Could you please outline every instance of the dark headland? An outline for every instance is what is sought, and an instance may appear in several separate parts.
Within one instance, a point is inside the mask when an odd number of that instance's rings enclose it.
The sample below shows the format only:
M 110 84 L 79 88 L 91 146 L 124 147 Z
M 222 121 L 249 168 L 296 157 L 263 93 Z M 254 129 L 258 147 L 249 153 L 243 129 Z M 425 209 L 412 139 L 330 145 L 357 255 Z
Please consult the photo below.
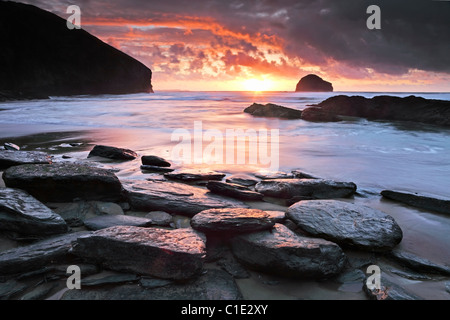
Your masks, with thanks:
M 140 62 L 124 53 L 105 43 L 82 29 L 68 29 L 66 20 L 52 13 L 45 11 L 34 6 L 7 1 L 0 1 L 0 41 L 1 45 L 0 56 L 0 100 L 8 100 L 34 98 L 43 98 L 53 95 L 112 94 L 120 94 L 144 92 L 153 92 L 151 81 L 152 71 Z

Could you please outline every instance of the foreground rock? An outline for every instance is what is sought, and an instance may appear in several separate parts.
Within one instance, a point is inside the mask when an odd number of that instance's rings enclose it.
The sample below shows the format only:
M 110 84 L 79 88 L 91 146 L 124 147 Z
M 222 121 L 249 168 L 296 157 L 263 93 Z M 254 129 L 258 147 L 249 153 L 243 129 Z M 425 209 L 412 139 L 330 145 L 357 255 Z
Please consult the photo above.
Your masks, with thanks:
M 281 224 L 276 224 L 272 231 L 264 231 L 236 237 L 232 242 L 232 251 L 236 258 L 242 263 L 256 270 L 282 276 L 306 278 L 304 277 L 320 278 L 329 277 L 340 273 L 344 266 L 346 258 L 340 247 L 334 243 L 321 239 L 308 238 L 299 236 Z
M 206 189 L 179 183 L 160 181 L 145 181 L 147 182 L 135 183 L 129 185 L 125 184 L 126 196 L 132 208 L 136 210 L 145 211 L 165 211 L 169 213 L 192 216 L 204 210 L 219 208 L 228 208 L 239 207 L 244 208 L 249 207 L 240 201 L 225 198 L 218 195 L 211 194 Z
M 211 269 L 205 274 L 187 283 L 170 283 L 152 288 L 147 288 L 137 285 L 127 285 L 112 287 L 83 288 L 82 290 L 69 290 L 62 296 L 62 300 L 218 300 L 239 300 L 243 299 L 242 295 L 233 278 L 224 271 Z
M 145 218 L 131 216 L 121 215 L 102 215 L 104 216 L 99 216 L 87 219 L 84 221 L 84 225 L 91 230 L 97 230 L 104 229 L 115 226 L 129 226 L 144 227 L 148 227 L 152 225 L 152 220 Z
M 256 192 L 252 191 L 246 187 L 236 184 L 228 183 L 220 181 L 210 181 L 207 183 L 207 187 L 211 192 L 223 195 L 242 200 L 253 201 L 259 201 L 263 199 L 263 194 Z
M 232 236 L 231 235 L 267 230 L 270 230 L 274 224 L 270 217 L 270 215 L 264 211 L 257 209 L 235 208 L 225 209 L 212 209 L 203 211 L 195 215 L 191 220 L 191 225 L 194 229 L 207 234 Z
M 80 236 L 89 234 L 89 232 L 78 232 L 63 235 L 40 241 L 30 245 L 20 247 L 6 251 L 0 253 L 0 274 L 13 274 L 26 272 L 46 267 L 48 267 L 53 264 L 64 263 L 73 260 L 73 256 L 69 254 L 73 242 Z
M 173 173 L 168 173 L 164 174 L 165 177 L 171 179 L 180 180 L 189 182 L 196 181 L 220 180 L 222 180 L 225 176 L 225 174 L 214 172 L 203 173 L 191 172 L 171 172 Z
M 3 179 L 7 187 L 23 189 L 42 202 L 70 202 L 75 199 L 117 201 L 121 199 L 121 183 L 114 173 L 104 169 L 97 168 L 74 164 L 64 163 L 51 164 L 24 165 L 11 167 L 3 173 Z
M 73 248 L 73 253 L 81 258 L 101 264 L 106 268 L 117 271 L 128 272 L 168 279 L 187 279 L 200 275 L 203 269 L 203 264 L 205 256 L 205 242 L 199 235 L 192 230 L 186 229 L 164 230 L 166 229 L 118 226 L 96 231 L 89 235 L 83 236 L 78 238 Z
M 341 116 L 360 117 L 375 120 L 408 121 L 432 124 L 446 126 L 450 126 L 450 101 L 425 99 L 420 97 L 412 96 L 403 98 L 392 96 L 377 96 L 370 99 L 360 96 L 348 96 L 340 95 L 328 99 L 315 106 L 303 110 L 302 119 L 312 121 L 337 121 Z
M 291 173 L 282 172 L 278 171 L 279 172 L 260 173 L 256 173 L 255 176 L 258 178 L 265 180 L 284 179 L 291 179 L 295 178 L 293 174 Z
M 151 155 L 149 156 L 142 156 L 141 159 L 142 164 L 145 165 L 161 167 L 170 167 L 171 165 L 171 163 L 164 159 L 160 157 Z
M 43 236 L 64 233 L 68 231 L 68 227 L 64 219 L 40 202 L 22 190 L 6 188 L 0 188 L 0 230 L 16 232 L 20 234 L 37 235 Z
M 343 198 L 352 196 L 356 192 L 357 186 L 351 182 L 338 182 L 330 180 L 314 179 L 276 179 L 272 180 L 264 180 L 258 183 L 255 187 L 256 191 L 270 197 L 289 199 L 297 196 L 308 197 L 316 199 Z
M 422 209 L 429 210 L 445 214 L 450 214 L 450 200 L 439 199 L 435 198 L 427 197 L 409 193 L 393 191 L 389 190 L 385 190 L 380 193 L 384 197 L 392 200 L 401 202 L 406 204 L 412 206 Z
M 403 235 L 402 231 L 394 219 L 390 216 L 378 210 L 369 207 L 333 200 L 314 200 L 310 201 L 302 201 L 290 207 L 286 213 L 287 217 L 293 221 L 305 232 L 313 236 L 323 238 L 337 243 L 341 245 L 354 247 L 362 249 L 378 251 L 391 249 L 397 245 L 402 239 Z
M 226 179 L 226 182 L 237 184 L 249 187 L 252 186 L 256 185 L 260 180 L 259 180 L 252 176 L 245 174 L 233 174 Z
M 163 226 L 168 226 L 172 224 L 173 222 L 173 217 L 169 213 L 162 211 L 153 211 L 148 213 L 145 217 L 146 218 L 150 219 L 152 223 L 152 225 Z
M 302 111 L 282 106 L 269 103 L 265 105 L 255 103 L 243 110 L 245 113 L 249 113 L 253 116 L 262 117 L 269 117 L 285 119 L 301 119 Z
M 4 150 L 0 150 L 0 169 L 6 169 L 10 167 L 25 164 L 51 164 L 51 159 L 50 155 L 42 152 L 32 151 L 22 151 Z
M 120 148 L 108 146 L 100 145 L 96 145 L 90 152 L 88 156 L 88 158 L 95 156 L 112 159 L 117 160 L 132 160 L 136 159 L 138 155 L 133 151 L 129 149 Z
M 450 266 L 440 265 L 435 263 L 429 260 L 415 255 L 411 253 L 395 249 L 388 253 L 387 256 L 400 264 L 409 268 L 415 271 L 420 272 L 428 273 L 445 275 L 450 276 Z
M 296 86 L 296 92 L 331 92 L 333 91 L 333 87 L 331 83 L 324 80 L 320 77 L 316 75 L 312 74 L 310 74 L 300 79 Z
M 82 29 L 76 29 L 70 30 L 67 26 L 66 15 L 62 18 L 54 14 L 31 5 L 6 1 L 1 1 L 0 6 L 0 40 L 3 49 L 0 53 L 0 90 L 7 90 L 18 93 L 18 97 L 29 96 L 57 96 L 95 94 L 119 94 L 143 92 L 152 92 L 151 78 L 152 74 L 151 70 L 135 59 L 100 40 Z M 22 23 L 27 20 L 27 24 Z

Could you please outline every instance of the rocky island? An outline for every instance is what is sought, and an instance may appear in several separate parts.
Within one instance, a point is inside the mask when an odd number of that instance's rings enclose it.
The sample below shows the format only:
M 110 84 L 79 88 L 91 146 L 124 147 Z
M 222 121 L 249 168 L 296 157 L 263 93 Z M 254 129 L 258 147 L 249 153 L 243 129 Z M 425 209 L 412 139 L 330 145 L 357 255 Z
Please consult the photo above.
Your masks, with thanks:
M 331 92 L 333 91 L 333 87 L 331 83 L 324 80 L 320 77 L 316 75 L 312 74 L 310 74 L 300 79 L 296 87 L 296 92 Z
M 0 101 L 36 98 L 45 98 L 49 96 L 96 94 L 119 94 L 145 92 L 152 92 L 151 78 L 152 74 L 151 70 L 143 64 L 130 56 L 109 45 L 82 29 L 67 29 L 66 20 L 54 14 L 30 5 L 6 1 L 0 1 L 0 41 L 3 47 L 0 51 Z

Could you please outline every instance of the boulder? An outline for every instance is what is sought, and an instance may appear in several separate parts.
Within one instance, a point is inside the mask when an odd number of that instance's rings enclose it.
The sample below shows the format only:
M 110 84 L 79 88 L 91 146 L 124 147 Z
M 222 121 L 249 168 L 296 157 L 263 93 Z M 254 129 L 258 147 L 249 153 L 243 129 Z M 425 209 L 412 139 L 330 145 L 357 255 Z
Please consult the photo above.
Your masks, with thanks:
M 28 245 L 5 251 L 0 252 L 0 274 L 16 274 L 30 271 L 51 266 L 49 265 L 67 262 L 73 260 L 73 256 L 69 252 L 72 246 L 72 242 L 76 240 L 80 236 L 89 234 L 89 232 L 83 231 L 81 232 L 69 233 L 44 240 Z
M 67 26 L 67 15 L 61 11 L 63 18 L 32 5 L 7 1 L 0 1 L 0 41 L 2 48 L 0 55 L 0 89 L 11 91 L 13 97 L 30 97 L 79 95 L 92 94 L 121 94 L 143 92 L 152 92 L 152 86 L 151 82 L 152 72 L 145 65 L 121 51 L 109 45 L 82 29 L 76 29 L 70 30 Z
M 259 182 L 255 187 L 256 191 L 270 197 L 289 199 L 298 196 L 308 197 L 318 199 L 343 198 L 352 196 L 356 192 L 357 186 L 351 182 L 338 182 L 330 180 L 316 179 L 276 179 L 272 180 L 264 180 Z
M 148 213 L 148 214 L 144 217 L 149 219 L 152 221 L 152 225 L 163 226 L 169 226 L 172 222 L 173 224 L 173 217 L 169 213 L 162 211 L 153 211 Z
M 387 190 L 381 192 L 382 196 L 391 200 L 398 201 L 417 208 L 423 209 L 445 214 L 450 214 L 450 200 L 444 199 L 433 198 L 410 193 Z
M 294 177 L 294 178 L 301 179 L 322 179 L 318 177 L 300 170 L 293 170 L 292 173 Z
M 194 181 L 199 181 L 218 180 L 222 180 L 226 175 L 222 173 L 212 172 L 201 173 L 199 172 L 182 172 L 178 171 L 176 172 L 168 173 L 164 174 L 165 177 L 171 179 L 180 180 L 189 182 Z
M 450 126 L 450 101 L 426 99 L 421 97 L 411 96 L 406 97 L 384 96 L 377 96 L 370 99 L 360 96 L 351 96 L 339 95 L 327 99 L 317 105 L 304 109 L 302 115 L 302 119 L 312 121 L 335 121 L 347 117 L 358 117 L 373 120 L 407 121 L 446 126 Z
M 160 157 L 152 155 L 148 155 L 150 156 L 142 156 L 141 159 L 143 165 L 147 165 L 161 167 L 170 167 L 171 165 L 171 163 L 164 159 Z
M 122 187 L 120 181 L 113 173 L 108 170 L 75 164 L 65 163 L 59 163 L 57 164 L 45 164 L 25 165 L 15 166 L 8 169 L 3 173 L 3 179 L 7 187 L 23 189 L 39 200 L 45 202 L 70 202 L 76 199 L 117 201 L 122 198 Z
M 303 237 L 296 234 L 281 224 L 275 224 L 274 228 L 270 231 L 265 231 L 238 236 L 232 240 L 232 251 L 234 255 L 240 262 L 249 267 L 256 270 L 285 277 L 312 278 L 319 278 L 330 277 L 341 272 L 346 261 L 346 257 L 341 248 L 334 243 L 321 239 Z
M 397 249 L 387 252 L 387 257 L 388 257 L 396 262 L 413 270 L 419 272 L 445 275 L 446 276 L 450 276 L 450 266 L 440 265 L 429 260 L 418 256 L 409 252 L 404 251 Z
M 107 228 L 115 226 L 129 226 L 144 227 L 148 227 L 152 225 L 152 220 L 145 218 L 131 216 L 121 215 L 103 215 L 94 217 L 84 220 L 84 225 L 90 230 L 98 230 Z
M 109 146 L 100 145 L 96 145 L 90 152 L 88 156 L 88 158 L 96 156 L 106 158 L 117 160 L 132 160 L 136 159 L 138 155 L 133 151 L 129 149 L 120 148 Z
M 167 230 L 158 228 L 149 228 L 122 226 L 117 226 L 96 231 L 91 234 L 79 237 L 73 247 L 73 253 L 86 260 L 101 264 L 106 268 L 117 271 L 136 273 L 142 275 L 154 276 L 159 278 L 180 280 L 195 277 L 202 273 L 205 254 L 205 243 L 202 237 L 192 230 L 184 229 Z
M 242 295 L 232 276 L 228 275 L 225 271 L 210 269 L 207 273 L 187 283 L 180 283 L 176 282 L 170 283 L 165 283 L 161 286 L 146 288 L 137 284 L 133 285 L 125 285 L 113 287 L 91 287 L 80 290 L 69 290 L 64 293 L 61 300 L 159 300 L 213 300 L 217 301 L 230 300 L 239 300 L 243 299 Z
M 227 208 L 223 209 L 212 209 L 203 211 L 195 215 L 191 220 L 191 224 L 192 228 L 206 234 L 230 236 L 233 235 L 271 229 L 273 227 L 274 223 L 266 212 L 258 209 L 236 208 Z
M 256 185 L 260 180 L 250 175 L 244 174 L 233 174 L 226 179 L 226 182 L 246 186 L 248 187 Z
M 6 169 L 10 167 L 25 164 L 51 164 L 51 159 L 50 155 L 42 152 L 34 151 L 22 151 L 4 150 L 0 150 L 0 169 Z
M 126 182 L 124 186 L 127 199 L 133 209 L 143 211 L 165 211 L 172 214 L 176 214 L 192 216 L 204 210 L 218 208 L 239 207 L 244 208 L 249 206 L 239 201 L 223 197 L 213 194 L 202 188 L 179 183 L 163 181 L 146 181 L 144 182 L 134 183 L 127 185 Z
M 64 233 L 68 231 L 68 227 L 64 219 L 40 202 L 22 190 L 6 188 L 0 188 L 0 230 L 16 232 L 22 234 L 42 236 Z
M 244 109 L 244 112 L 252 115 L 258 117 L 268 117 L 286 119 L 301 119 L 302 111 L 300 110 L 289 108 L 282 106 L 269 103 L 265 105 L 254 103 L 252 105 Z
M 207 188 L 214 193 L 223 195 L 242 200 L 251 201 L 261 201 L 264 196 L 260 193 L 252 191 L 246 187 L 236 184 L 228 183 L 220 181 L 209 181 L 207 184 Z
M 312 200 L 310 201 L 302 201 L 291 206 L 286 213 L 287 217 L 296 223 L 300 229 L 312 236 L 326 239 L 337 243 L 344 246 L 354 247 L 367 250 L 378 251 L 389 250 L 396 246 L 402 239 L 403 234 L 401 229 L 392 217 L 378 210 L 366 206 L 333 200 Z
M 310 74 L 306 76 L 300 79 L 300 80 L 297 84 L 295 92 L 331 92 L 333 91 L 333 87 L 331 83 L 324 80 L 320 77 L 316 75 L 312 74 Z

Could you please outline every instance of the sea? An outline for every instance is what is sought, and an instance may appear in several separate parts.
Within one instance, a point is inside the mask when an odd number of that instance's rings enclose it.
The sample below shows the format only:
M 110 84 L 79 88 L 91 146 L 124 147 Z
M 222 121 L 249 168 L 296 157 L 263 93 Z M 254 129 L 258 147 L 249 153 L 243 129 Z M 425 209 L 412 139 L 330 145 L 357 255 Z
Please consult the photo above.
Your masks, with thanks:
M 259 140 L 265 131 L 272 137 L 268 145 L 274 147 L 270 164 L 260 161 L 250 163 L 250 142 L 234 146 L 222 144 L 246 155 L 245 161 L 214 161 L 202 159 L 205 153 L 197 154 L 184 162 L 177 159 L 175 167 L 179 169 L 222 171 L 228 175 L 239 173 L 270 173 L 300 170 L 322 178 L 355 182 L 359 189 L 354 201 L 380 209 L 394 216 L 404 231 L 403 248 L 437 262 L 450 265 L 450 217 L 415 209 L 383 199 L 379 192 L 386 189 L 410 192 L 441 198 L 450 199 L 450 128 L 415 123 L 353 119 L 329 123 L 254 117 L 242 111 L 253 103 L 271 103 L 300 110 L 336 95 L 357 95 L 369 98 L 380 95 L 405 96 L 413 95 L 431 99 L 450 100 L 450 93 L 333 92 L 329 93 L 262 92 L 225 92 L 161 91 L 151 94 L 105 95 L 58 97 L 42 100 L 17 101 L 0 103 L 0 143 L 9 142 L 17 144 L 24 150 L 39 150 L 52 153 L 57 159 L 67 158 L 84 161 L 93 145 L 100 144 L 132 149 L 140 155 L 155 155 L 174 161 L 174 149 L 181 144 L 180 132 L 194 141 L 195 131 L 214 133 L 216 137 L 226 137 L 227 129 L 256 133 Z M 115 168 L 120 179 L 143 179 L 147 177 L 139 168 L 139 160 L 125 163 L 106 163 Z M 448 297 L 443 284 L 410 282 L 406 283 L 431 298 Z M 273 298 L 255 284 L 243 283 L 251 288 L 249 298 Z M 278 293 L 277 297 L 306 298 L 296 289 L 288 290 L 282 294 Z M 225 153 L 231 150 L 215 150 L 214 155 Z M 204 134 L 202 150 L 208 147 Z

